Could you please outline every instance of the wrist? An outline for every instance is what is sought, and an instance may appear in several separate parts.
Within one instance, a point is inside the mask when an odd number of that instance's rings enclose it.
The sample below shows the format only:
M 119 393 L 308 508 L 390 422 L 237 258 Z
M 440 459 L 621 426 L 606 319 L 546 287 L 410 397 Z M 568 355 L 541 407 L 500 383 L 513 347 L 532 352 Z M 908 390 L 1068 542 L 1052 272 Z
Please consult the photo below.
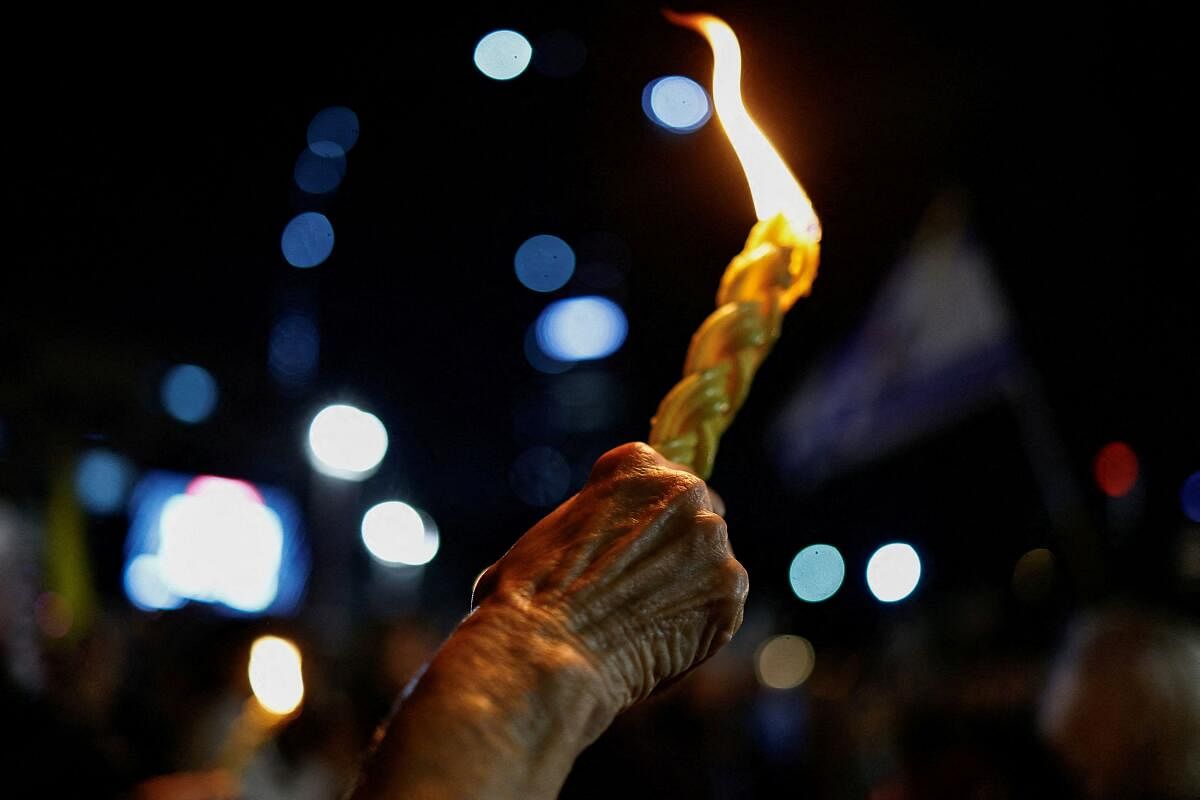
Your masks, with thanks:
M 365 772 L 355 798 L 383 797 L 387 786 L 406 786 L 413 798 L 556 798 L 576 757 L 608 726 L 617 710 L 604 694 L 596 672 L 548 615 L 490 599 L 465 619 L 443 645 L 404 699 Z

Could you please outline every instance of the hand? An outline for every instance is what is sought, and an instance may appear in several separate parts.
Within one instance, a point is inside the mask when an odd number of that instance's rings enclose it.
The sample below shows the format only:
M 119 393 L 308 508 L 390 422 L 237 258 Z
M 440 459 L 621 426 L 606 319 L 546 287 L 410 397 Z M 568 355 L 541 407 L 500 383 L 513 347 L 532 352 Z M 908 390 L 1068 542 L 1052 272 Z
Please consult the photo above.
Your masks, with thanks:
M 600 457 L 585 487 L 530 530 L 477 580 L 470 614 L 444 643 L 410 691 L 359 776 L 354 800 L 399 797 L 547 800 L 557 795 L 577 755 L 598 736 L 620 711 L 704 661 L 728 641 L 741 624 L 748 582 L 746 572 L 731 554 L 724 521 L 713 510 L 713 498 L 703 481 L 673 465 L 644 444 L 627 444 Z
M 471 605 L 480 615 L 501 607 L 516 608 L 538 625 L 540 636 L 570 646 L 592 668 L 613 715 L 646 696 L 660 683 L 680 676 L 714 654 L 740 627 L 748 584 L 747 573 L 731 552 L 724 520 L 713 510 L 724 506 L 700 479 L 686 472 L 644 444 L 632 443 L 613 449 L 598 460 L 584 489 L 532 528 L 500 560 L 479 576 Z

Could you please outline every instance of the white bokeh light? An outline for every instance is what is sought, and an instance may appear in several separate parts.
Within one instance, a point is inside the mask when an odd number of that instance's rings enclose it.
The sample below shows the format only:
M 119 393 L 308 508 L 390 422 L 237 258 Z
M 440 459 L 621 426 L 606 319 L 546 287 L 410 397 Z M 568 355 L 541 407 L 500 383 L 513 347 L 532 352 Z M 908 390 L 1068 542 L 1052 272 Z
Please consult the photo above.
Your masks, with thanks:
M 252 645 L 248 669 L 249 682 L 258 702 L 271 713 L 282 716 L 290 714 L 298 708 L 304 697 L 301 656 L 297 647 L 287 640 L 273 636 L 259 637 Z
M 535 325 L 536 341 L 542 352 L 554 359 L 567 362 L 599 359 L 609 356 L 621 347 L 627 335 L 628 325 L 625 314 L 616 303 L 602 296 L 580 296 L 552 302 L 541 314 Z
M 129 599 L 139 608 L 145 611 L 167 610 L 180 608 L 186 600 L 174 594 L 166 585 L 163 579 L 157 555 L 141 554 L 132 560 L 126 567 L 123 578 L 124 588 Z
M 918 555 L 914 549 L 906 543 L 894 542 L 881 547 L 872 555 L 867 564 L 866 577 L 869 589 L 876 598 L 883 602 L 896 602 L 909 596 L 916 587 L 921 577 L 921 563 Z
M 164 587 L 170 595 L 206 602 L 217 602 L 242 612 L 255 612 L 265 610 L 276 599 L 283 546 L 283 528 L 278 515 L 258 498 L 253 487 L 240 481 L 208 477 L 186 493 L 171 497 L 163 507 L 159 523 L 160 542 L 155 565 Z
M 370 476 L 377 469 L 388 448 L 388 435 L 383 423 L 374 415 L 349 405 L 338 404 L 326 407 L 315 416 L 308 430 L 308 445 L 311 463 L 320 473 L 347 480 L 362 480 Z
M 532 47 L 527 39 L 518 32 L 510 30 L 496 30 L 484 36 L 478 43 L 474 52 L 474 64 L 487 77 L 497 80 L 509 80 L 518 76 L 528 67 L 532 57 Z
M 683 76 L 674 75 L 656 79 L 647 85 L 643 93 L 643 108 L 648 117 L 657 124 L 675 133 L 688 133 L 698 130 L 710 119 L 712 112 L 707 93 L 702 86 L 693 80 Z
M 438 551 L 440 539 L 437 529 L 431 518 L 406 503 L 399 501 L 385 501 L 374 506 L 365 513 L 361 525 L 362 540 L 369 553 L 380 562 L 390 565 L 404 565 L 417 566 L 425 564 L 432 560 Z

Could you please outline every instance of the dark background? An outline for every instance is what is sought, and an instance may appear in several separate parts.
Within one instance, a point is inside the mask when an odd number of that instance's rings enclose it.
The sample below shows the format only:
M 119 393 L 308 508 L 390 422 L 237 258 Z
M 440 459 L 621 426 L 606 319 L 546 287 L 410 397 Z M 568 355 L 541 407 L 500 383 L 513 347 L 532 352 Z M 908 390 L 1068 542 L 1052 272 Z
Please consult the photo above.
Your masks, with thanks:
M 572 463 L 576 487 L 599 452 L 645 434 L 656 403 L 675 380 L 691 333 L 710 309 L 719 274 L 754 220 L 747 190 L 719 124 L 682 137 L 655 128 L 640 110 L 641 88 L 660 74 L 685 73 L 708 85 L 710 52 L 696 34 L 667 25 L 652 4 L 427 6 L 405 20 L 331 10 L 254 23 L 217 13 L 177 20 L 149 17 L 14 25 L 8 72 L 6 260 L 0 272 L 0 494 L 36 508 L 57 460 L 101 441 L 146 468 L 212 472 L 283 486 L 310 503 L 315 489 L 301 443 L 310 416 L 326 401 L 355 401 L 381 416 L 392 438 L 383 469 L 357 490 L 353 515 L 319 534 L 356 537 L 360 506 L 399 495 L 430 511 L 441 527 L 442 548 L 413 607 L 445 622 L 463 611 L 472 577 L 546 511 L 520 503 L 507 478 L 514 459 L 529 444 L 555 444 Z M 1179 483 L 1200 466 L 1200 350 L 1195 68 L 1183 20 L 1148 6 L 1062 9 L 1043 4 L 819 2 L 710 5 L 742 38 L 747 104 L 808 190 L 823 223 L 822 268 L 812 296 L 795 306 L 742 414 L 724 439 L 712 483 L 725 496 L 733 546 L 750 571 L 755 602 L 815 640 L 866 645 L 908 611 L 875 604 L 856 575 L 878 542 L 902 536 L 920 549 L 928 575 L 916 601 L 936 610 L 974 586 L 1007 587 L 1015 559 L 1032 547 L 1087 549 L 1100 565 L 1083 580 L 1068 557 L 1056 605 L 1006 618 L 1015 640 L 1052 641 L 1071 608 L 1120 594 L 1196 610 L 1196 597 L 1172 578 L 1171 545 L 1181 525 Z M 816 359 L 854 330 L 886 273 L 906 251 L 929 204 L 948 188 L 971 197 L 973 235 L 990 252 L 1083 505 L 1066 531 L 1042 507 L 1012 410 L 997 404 L 812 492 L 796 492 L 777 476 L 764 438 L 775 415 Z M 514 280 L 511 254 L 528 235 L 550 231 L 573 243 L 600 230 L 627 244 L 626 280 L 610 293 L 630 315 L 626 346 L 596 367 L 611 377 L 611 424 L 590 434 L 528 432 L 513 417 L 556 380 L 533 371 L 521 351 L 525 330 L 546 302 Z M 586 65 L 568 79 L 529 72 L 503 84 L 480 76 L 470 58 L 480 35 L 502 26 L 536 37 L 563 28 L 587 45 Z M 341 188 L 323 199 L 299 193 L 290 175 L 311 115 L 331 104 L 354 108 L 362 129 Z M 280 393 L 267 374 L 267 337 L 275 312 L 297 298 L 316 310 L 322 338 L 318 381 L 299 397 Z M 1141 457 L 1143 501 L 1134 524 L 1115 535 L 1110 505 L 1090 479 L 1095 452 L 1109 440 L 1127 440 Z M 800 546 L 815 540 L 843 547 L 851 577 L 830 603 L 801 607 L 788 591 L 784 566 Z M 201 363 L 215 375 L 222 394 L 214 417 L 195 427 L 176 424 L 157 407 L 158 381 L 173 362 Z M 310 271 L 288 267 L 278 251 L 281 227 L 302 209 L 327 213 L 338 237 L 330 260 Z M 95 576 L 108 602 L 119 605 L 123 517 L 88 523 Z M 366 556 L 355 554 L 355 580 L 366 580 Z M 360 592 L 350 613 L 370 617 Z

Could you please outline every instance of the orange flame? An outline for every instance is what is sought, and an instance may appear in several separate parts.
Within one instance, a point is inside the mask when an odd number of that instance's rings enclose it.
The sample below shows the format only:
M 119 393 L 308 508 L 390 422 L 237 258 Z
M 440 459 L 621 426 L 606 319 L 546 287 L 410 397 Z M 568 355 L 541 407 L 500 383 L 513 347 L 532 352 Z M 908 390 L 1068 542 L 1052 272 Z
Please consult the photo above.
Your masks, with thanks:
M 747 177 L 757 216 L 762 221 L 781 213 L 797 235 L 819 242 L 821 232 L 820 225 L 809 199 L 785 162 L 749 115 L 741 95 L 741 51 L 734 31 L 723 20 L 708 14 L 680 14 L 665 10 L 664 15 L 674 24 L 694 29 L 706 38 L 712 48 L 714 57 L 713 86 L 712 91 L 716 113 L 731 143 Z

